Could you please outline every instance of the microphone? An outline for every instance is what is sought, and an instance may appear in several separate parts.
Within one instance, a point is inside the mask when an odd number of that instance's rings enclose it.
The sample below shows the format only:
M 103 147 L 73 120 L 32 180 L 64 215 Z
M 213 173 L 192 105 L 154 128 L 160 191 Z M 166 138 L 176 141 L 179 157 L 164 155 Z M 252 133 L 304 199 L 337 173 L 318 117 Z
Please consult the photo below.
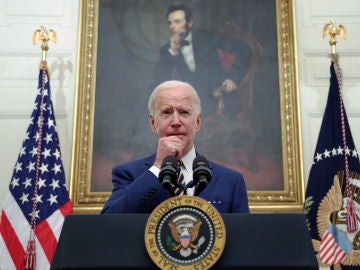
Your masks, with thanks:
M 195 185 L 196 185 L 194 193 L 194 196 L 197 196 L 206 188 L 212 177 L 211 170 L 209 169 L 209 165 L 207 159 L 202 156 L 198 156 L 194 159 L 193 164 L 193 180 Z
M 166 156 L 163 160 L 161 166 L 161 168 L 159 174 L 159 180 L 163 187 L 169 192 L 171 196 L 175 196 L 173 185 L 178 186 L 177 181 L 177 169 L 178 163 L 177 159 L 173 156 Z

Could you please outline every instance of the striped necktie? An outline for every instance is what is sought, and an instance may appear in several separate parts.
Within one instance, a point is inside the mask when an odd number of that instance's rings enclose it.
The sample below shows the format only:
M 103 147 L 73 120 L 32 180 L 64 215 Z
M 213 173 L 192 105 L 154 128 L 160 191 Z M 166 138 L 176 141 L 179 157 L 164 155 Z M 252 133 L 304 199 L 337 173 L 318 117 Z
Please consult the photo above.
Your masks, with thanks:
M 181 169 L 182 167 L 186 168 L 181 160 L 179 160 L 178 167 L 178 174 L 177 183 L 178 183 L 182 186 L 186 185 L 185 184 L 185 180 L 184 175 Z M 176 196 L 179 196 L 183 194 L 184 193 L 184 189 L 181 187 L 175 187 L 175 191 L 174 191 Z

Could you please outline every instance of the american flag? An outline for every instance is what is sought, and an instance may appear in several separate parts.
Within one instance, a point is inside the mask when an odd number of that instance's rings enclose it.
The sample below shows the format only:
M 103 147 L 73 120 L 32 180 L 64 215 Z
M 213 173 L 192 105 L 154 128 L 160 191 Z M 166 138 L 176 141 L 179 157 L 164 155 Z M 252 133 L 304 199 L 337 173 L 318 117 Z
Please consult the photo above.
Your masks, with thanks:
M 46 61 L 42 61 L 39 77 L 39 91 L 35 101 L 30 123 L 28 128 L 14 168 L 13 174 L 1 213 L 0 234 L 0 269 L 49 269 L 55 252 L 65 216 L 72 213 L 72 205 L 65 184 L 65 175 L 61 157 L 60 148 L 51 96 L 49 78 Z
M 320 245 L 319 256 L 322 263 L 330 265 L 337 264 L 341 264 L 346 257 L 352 250 L 352 243 L 348 240 L 346 234 L 338 230 L 334 224 L 330 224 L 328 228 L 322 238 Z
M 359 269 L 360 263 L 360 257 L 356 255 L 355 251 L 359 238 L 357 234 L 359 226 L 359 215 L 358 211 L 360 203 L 360 169 L 359 154 L 356 149 L 354 143 L 342 98 L 342 89 L 341 70 L 335 58 L 331 64 L 330 69 L 330 85 L 327 102 L 314 155 L 313 162 L 308 181 L 306 193 L 306 198 L 304 207 L 312 240 L 320 258 L 324 263 L 325 261 L 330 265 L 341 264 L 342 269 Z M 326 238 L 333 236 L 335 241 L 334 247 L 340 243 L 337 238 L 343 232 L 351 244 L 351 249 L 343 249 L 343 258 L 338 258 L 336 252 L 328 252 L 326 256 L 324 255 L 328 246 Z M 329 228 L 334 228 L 329 232 Z

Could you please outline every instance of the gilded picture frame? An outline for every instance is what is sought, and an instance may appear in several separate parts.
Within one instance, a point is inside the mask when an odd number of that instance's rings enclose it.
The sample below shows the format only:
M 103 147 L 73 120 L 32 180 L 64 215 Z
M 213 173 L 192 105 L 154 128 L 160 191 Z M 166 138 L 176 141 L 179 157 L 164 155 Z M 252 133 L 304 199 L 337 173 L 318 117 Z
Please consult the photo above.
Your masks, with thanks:
M 104 35 L 104 26 L 100 30 L 101 4 L 114 5 L 133 5 L 137 0 L 130 1 L 122 0 L 82 0 L 80 10 L 79 37 L 79 50 L 74 127 L 74 135 L 70 184 L 70 196 L 74 206 L 75 213 L 99 213 L 101 209 L 111 192 L 111 163 L 101 167 L 104 163 L 96 157 L 94 148 L 98 147 L 99 137 L 103 137 L 106 145 L 110 131 L 106 130 L 117 125 L 111 121 L 117 121 L 118 114 L 112 112 L 111 106 L 106 102 L 100 100 L 117 99 L 102 93 L 103 88 L 98 85 L 101 80 L 118 85 L 123 83 L 114 78 L 112 82 L 99 76 L 104 73 L 103 68 L 105 64 L 102 49 L 107 51 L 113 46 L 107 46 L 102 39 Z M 278 169 L 277 180 L 272 182 L 268 185 L 258 184 L 252 184 L 252 175 L 256 175 L 256 171 L 250 172 L 250 177 L 246 176 L 250 206 L 252 212 L 298 212 L 302 210 L 304 193 L 303 167 L 302 160 L 297 66 L 296 49 L 296 43 L 293 0 L 275 0 L 266 2 L 272 2 L 274 6 L 274 25 L 269 24 L 265 26 L 274 32 L 274 45 L 277 51 L 268 57 L 271 61 L 277 76 L 274 80 L 278 84 L 274 88 L 276 101 L 273 105 L 273 115 L 278 115 L 278 123 L 270 125 L 278 128 L 272 136 L 265 127 L 257 128 L 261 131 L 259 145 L 278 141 L 279 166 L 273 169 Z M 121 156 L 110 155 L 115 164 L 127 161 L 135 156 L 119 151 Z M 132 135 L 125 132 L 126 128 L 116 127 L 117 130 L 123 130 L 126 136 L 118 135 L 123 143 L 135 148 L 140 146 L 126 142 L 127 138 Z M 262 0 L 256 1 L 244 1 L 244 3 L 252 3 L 250 9 L 259 10 Z M 131 105 L 141 106 L 146 111 L 146 94 L 142 99 Z M 150 40 L 158 40 L 159 36 L 153 36 L 151 31 L 142 29 L 145 36 L 151 35 Z M 95 175 L 106 174 L 105 188 L 101 187 L 104 181 L 97 180 Z M 166 26 L 165 13 L 155 23 Z M 132 118 L 132 111 L 129 115 L 123 114 L 121 119 Z M 257 122 L 258 126 L 267 124 L 265 120 Z M 219 26 L 218 30 L 226 34 L 227 30 Z M 145 1 L 150 6 L 158 1 Z M 108 126 L 104 125 L 99 127 L 99 123 L 109 122 Z M 145 111 L 142 117 L 146 123 L 147 116 Z M 108 86 L 121 92 L 118 86 Z M 125 16 L 125 12 L 119 12 L 118 17 Z M 268 132 L 272 138 L 266 138 L 264 134 Z M 150 61 L 143 64 L 148 66 L 154 64 Z M 260 102 L 257 106 L 263 106 L 257 97 L 255 102 Z M 145 131 L 147 137 L 151 133 L 149 129 Z M 163 41 L 157 41 L 156 46 L 160 46 Z M 267 33 L 268 29 L 264 28 L 261 33 Z M 264 171 L 259 180 L 268 173 Z M 109 115 L 114 115 L 114 118 L 107 119 Z M 267 85 L 272 85 L 268 82 L 261 82 Z M 105 128 L 106 132 L 102 133 Z

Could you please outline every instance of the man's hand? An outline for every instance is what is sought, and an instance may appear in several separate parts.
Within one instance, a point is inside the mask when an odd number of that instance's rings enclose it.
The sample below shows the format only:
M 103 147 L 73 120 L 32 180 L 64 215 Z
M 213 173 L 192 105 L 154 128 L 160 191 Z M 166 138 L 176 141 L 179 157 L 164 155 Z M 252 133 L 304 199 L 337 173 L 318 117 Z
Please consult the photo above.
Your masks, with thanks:
M 163 160 L 166 156 L 173 156 L 177 159 L 179 160 L 183 155 L 184 146 L 182 141 L 176 136 L 167 136 L 169 137 L 165 137 L 159 138 L 156 157 L 155 161 L 153 165 L 159 168 L 161 168 L 161 164 Z
M 234 91 L 238 88 L 237 87 L 236 83 L 229 79 L 225 79 L 223 83 L 222 84 L 223 88 L 225 92 L 225 93 L 229 93 Z
M 179 33 L 177 33 L 170 36 L 170 49 L 174 54 L 178 54 L 181 46 L 181 44 L 183 40 L 183 34 Z

